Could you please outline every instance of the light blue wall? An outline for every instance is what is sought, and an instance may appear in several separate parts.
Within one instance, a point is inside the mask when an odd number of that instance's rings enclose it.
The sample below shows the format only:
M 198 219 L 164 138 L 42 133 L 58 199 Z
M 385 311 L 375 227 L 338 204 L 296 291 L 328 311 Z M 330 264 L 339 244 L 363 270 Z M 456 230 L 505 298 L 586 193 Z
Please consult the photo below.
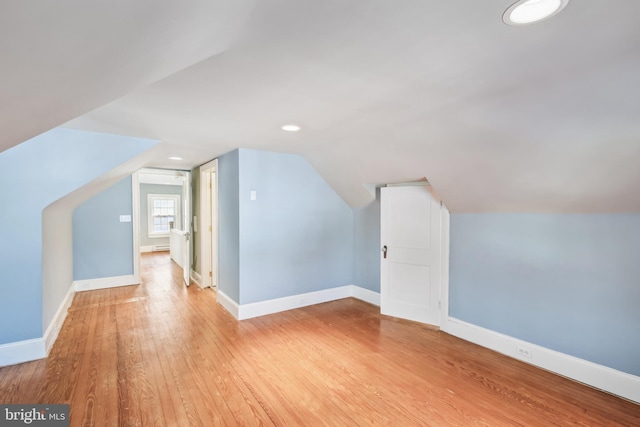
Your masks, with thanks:
M 365 206 L 360 208 L 354 208 L 354 251 L 355 285 L 380 293 L 380 203 L 378 198 Z
M 148 194 L 173 194 L 182 197 L 182 186 L 153 184 L 140 184 L 140 244 L 143 246 L 169 244 L 169 237 L 151 238 L 148 237 Z M 181 224 L 176 224 L 176 228 L 181 228 Z
M 239 303 L 244 304 L 352 284 L 353 278 L 354 223 L 352 210 L 303 158 L 298 156 L 254 150 L 239 149 L 225 155 L 218 159 L 219 198 L 219 262 L 221 291 Z M 257 200 L 250 201 L 251 190 L 257 192 Z
M 133 222 L 119 222 L 119 215 L 132 215 L 132 180 L 129 176 L 95 196 L 76 208 L 73 213 L 73 260 L 74 280 L 79 280 L 121 276 L 133 274 Z
M 218 195 L 219 271 L 219 290 L 238 303 L 240 294 L 240 255 L 239 251 L 240 243 L 239 218 L 239 151 L 235 150 L 222 156 L 218 160 L 218 176 L 219 180 Z
M 308 162 L 299 156 L 254 150 L 239 149 L 240 261 L 240 304 L 244 304 L 353 284 L 353 214 L 351 209 L 324 180 Z M 257 200 L 250 201 L 250 190 L 257 191 Z
M 636 214 L 455 214 L 451 216 L 450 313 L 453 317 L 555 350 L 635 375 L 640 375 L 640 215 Z
M 0 344 L 42 337 L 42 312 L 43 308 L 42 291 L 42 212 L 45 207 L 70 192 L 84 185 L 155 144 L 153 141 L 60 128 L 48 132 L 0 153 L 0 234 L 4 243 L 0 246 L 0 270 L 2 274 L 0 285 Z

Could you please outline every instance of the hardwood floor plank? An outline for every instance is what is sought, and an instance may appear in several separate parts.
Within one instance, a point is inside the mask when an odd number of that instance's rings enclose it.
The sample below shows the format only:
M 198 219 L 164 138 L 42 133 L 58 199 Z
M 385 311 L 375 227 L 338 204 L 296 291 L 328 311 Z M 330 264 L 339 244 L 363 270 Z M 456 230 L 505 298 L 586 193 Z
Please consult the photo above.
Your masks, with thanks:
M 110 427 L 118 425 L 118 394 L 112 391 L 117 389 L 117 351 L 116 328 L 116 307 L 112 303 L 104 306 L 104 315 L 103 332 L 100 345 L 101 357 L 101 365 L 98 374 L 98 384 L 96 394 L 96 400 L 94 420 L 93 425 Z M 111 301 L 113 297 L 112 292 L 106 292 L 107 301 Z
M 73 407 L 81 410 L 72 415 L 82 420 L 81 426 L 96 426 L 96 420 L 95 411 L 97 403 L 97 392 L 99 385 L 99 374 L 102 359 L 104 355 L 102 349 L 101 343 L 103 335 L 105 318 L 104 309 L 101 308 L 96 311 L 97 322 L 94 329 L 95 333 L 91 335 L 93 339 L 88 342 L 87 354 L 90 354 L 88 366 L 84 375 L 85 381 L 79 383 L 83 386 L 78 387 L 76 393 L 85 395 L 84 407 L 80 408 L 76 405 Z
M 225 382 L 219 380 L 229 375 L 219 375 L 217 367 L 224 367 L 223 358 L 228 358 L 231 354 L 229 349 L 216 345 L 215 335 L 211 333 L 203 319 L 193 310 L 186 310 L 181 306 L 177 306 L 170 316 L 163 316 L 164 331 L 173 342 L 181 342 L 180 346 L 175 346 L 174 349 L 180 349 L 180 360 L 188 367 L 187 374 L 199 370 L 212 373 L 210 378 L 216 378 L 215 382 L 204 381 L 202 376 L 189 377 L 187 382 L 196 388 L 190 388 L 191 396 L 202 399 L 196 407 L 204 425 L 232 425 L 237 423 L 237 416 L 244 414 L 245 420 L 248 413 L 263 412 L 256 401 L 251 407 L 251 399 L 242 397 L 248 395 L 235 387 L 230 391 Z M 185 330 L 193 337 L 197 337 L 197 341 L 204 345 L 192 346 L 192 340 L 182 342 Z M 179 288 L 178 295 L 185 292 L 185 288 Z M 177 282 L 181 281 L 181 275 L 173 279 Z M 257 421 L 249 425 L 261 425 Z M 233 381 L 234 387 L 238 383 Z M 242 409 L 237 408 L 238 404 Z
M 57 341 L 47 359 L 0 369 L 0 403 L 70 403 L 72 426 L 372 426 L 538 426 L 561 425 L 594 426 L 640 426 L 640 405 L 620 399 L 421 325 L 380 315 L 378 308 L 351 298 L 238 322 L 216 302 L 215 292 L 182 285 L 182 272 L 165 253 L 153 253 L 142 256 L 141 285 L 77 293 Z

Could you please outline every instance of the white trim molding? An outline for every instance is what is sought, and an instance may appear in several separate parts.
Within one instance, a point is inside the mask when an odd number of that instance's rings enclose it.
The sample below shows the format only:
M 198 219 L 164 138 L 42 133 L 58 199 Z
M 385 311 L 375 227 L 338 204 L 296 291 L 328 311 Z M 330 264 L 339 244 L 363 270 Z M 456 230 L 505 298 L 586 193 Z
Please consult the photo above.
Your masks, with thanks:
M 151 239 L 154 238 L 166 238 L 170 236 L 171 228 L 169 224 L 167 224 L 169 232 L 156 232 L 154 229 L 154 202 L 157 200 L 169 200 L 173 202 L 173 211 L 174 215 L 163 215 L 165 216 L 173 216 L 175 226 L 180 226 L 182 221 L 181 202 L 181 195 L 175 194 L 151 194 L 147 194 L 147 238 Z
M 140 185 L 139 180 L 140 176 L 140 172 L 138 171 L 131 175 L 132 177 L 132 221 L 133 243 L 133 273 L 136 283 L 140 281 L 140 255 L 141 250 L 140 231 Z
M 76 292 L 111 288 L 116 287 L 136 285 L 140 284 L 140 280 L 133 275 L 127 275 L 125 276 L 119 276 L 95 279 L 79 280 L 73 282 L 73 287 Z
M 355 285 L 351 285 L 351 296 L 355 298 L 376 306 L 380 307 L 380 293 L 364 288 Z
M 197 272 L 195 270 L 191 269 L 190 274 L 191 281 L 192 281 L 200 287 L 203 288 L 201 275 Z
M 194 221 L 194 226 L 197 223 L 200 246 L 200 270 L 202 273 L 201 287 L 217 287 L 218 280 L 218 200 L 217 159 L 215 159 L 199 167 L 199 195 L 200 203 L 197 221 Z
M 32 339 L 0 345 L 0 367 L 12 365 L 40 359 L 46 357 L 45 342 L 44 338 L 38 338 L 36 339 Z
M 234 301 L 228 296 L 219 290 L 217 293 L 217 301 L 238 320 L 242 320 L 280 312 L 303 307 L 346 298 L 353 297 L 374 305 L 380 306 L 380 294 L 370 290 L 353 285 L 344 286 L 279 298 L 241 305 Z
M 640 377 L 626 373 L 524 341 L 478 326 L 450 317 L 444 331 L 450 334 L 522 361 L 607 392 L 635 402 L 640 404 Z M 523 351 L 530 356 L 522 355 Z
M 336 300 L 346 298 L 351 296 L 351 286 L 344 286 L 335 288 L 295 295 L 247 304 L 239 305 L 238 320 L 242 320 L 260 316 L 289 310 Z
M 216 298 L 218 303 L 222 305 L 233 317 L 239 320 L 239 307 L 238 303 L 221 291 L 219 289 L 216 293 Z
M 446 329 L 449 316 L 449 270 L 450 248 L 450 213 L 447 207 L 441 201 L 441 275 L 440 298 L 440 329 Z
M 161 252 L 166 252 L 170 251 L 170 243 L 165 243 L 167 244 L 155 245 L 148 245 L 140 246 L 140 253 Z
M 63 301 L 57 311 L 43 336 L 44 337 L 15 342 L 0 345 L 0 367 L 18 364 L 40 359 L 47 357 L 56 340 L 68 313 L 68 309 L 71 305 L 75 294 L 74 287 L 71 286 Z
M 75 293 L 74 286 L 70 286 L 69 290 L 50 324 L 49 325 L 43 337 L 45 345 L 45 349 L 46 355 L 48 355 L 56 340 L 68 313 L 68 310 L 72 303 Z

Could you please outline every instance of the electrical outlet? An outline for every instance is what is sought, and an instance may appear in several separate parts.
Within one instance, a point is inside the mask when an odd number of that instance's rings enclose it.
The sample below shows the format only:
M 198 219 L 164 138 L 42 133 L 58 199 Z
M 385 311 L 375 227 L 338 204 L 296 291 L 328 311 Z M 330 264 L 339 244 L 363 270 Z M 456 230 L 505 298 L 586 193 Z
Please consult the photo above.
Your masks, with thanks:
M 531 358 L 532 358 L 532 351 L 530 348 L 521 346 L 518 345 L 516 349 L 517 349 L 517 354 L 524 357 Z

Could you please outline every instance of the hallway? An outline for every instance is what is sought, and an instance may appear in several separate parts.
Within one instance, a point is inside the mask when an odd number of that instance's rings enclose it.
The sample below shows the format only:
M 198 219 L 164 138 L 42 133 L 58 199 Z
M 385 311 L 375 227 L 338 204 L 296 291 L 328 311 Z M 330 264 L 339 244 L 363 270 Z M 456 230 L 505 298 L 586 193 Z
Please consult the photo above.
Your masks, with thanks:
M 640 425 L 640 406 L 625 401 L 508 358 L 440 332 L 380 315 L 378 308 L 351 298 L 239 322 L 216 303 L 213 290 L 182 286 L 181 269 L 169 260 L 168 253 L 149 253 L 142 256 L 142 285 L 78 293 L 55 345 L 48 359 L 0 369 L 0 403 L 70 403 L 72 426 L 288 425 L 294 426 L 401 425 L 467 426 L 472 425 L 508 426 L 519 425 Z

